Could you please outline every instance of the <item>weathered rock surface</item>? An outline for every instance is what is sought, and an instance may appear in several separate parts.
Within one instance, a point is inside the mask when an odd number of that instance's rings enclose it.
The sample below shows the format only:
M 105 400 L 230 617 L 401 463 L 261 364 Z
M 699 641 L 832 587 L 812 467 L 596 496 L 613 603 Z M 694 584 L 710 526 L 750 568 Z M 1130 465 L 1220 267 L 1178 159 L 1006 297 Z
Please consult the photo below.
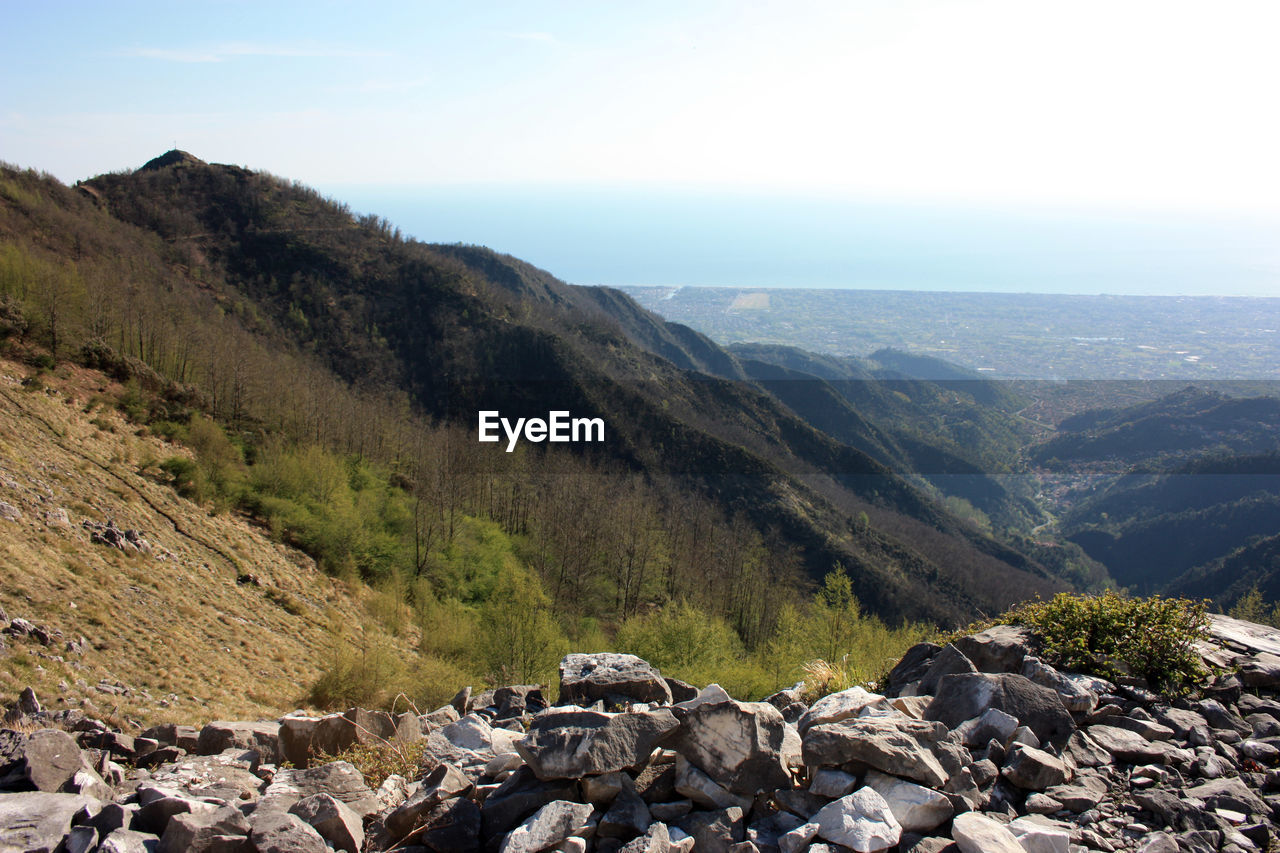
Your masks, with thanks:
M 935 697 L 925 712 L 925 719 L 940 721 L 949 728 L 954 728 L 992 708 L 1005 712 L 1033 731 L 1042 742 L 1064 740 L 1075 730 L 1075 724 L 1056 691 L 1033 682 L 1020 674 L 979 672 L 944 676 L 941 680 Z
M 791 779 L 784 750 L 787 725 L 780 712 L 769 703 L 742 703 L 731 700 L 701 703 L 692 709 L 679 711 L 679 724 L 665 744 L 680 753 L 719 784 L 732 793 L 750 795 L 789 786 Z
M 560 662 L 560 702 L 589 705 L 599 700 L 615 706 L 631 702 L 660 703 L 670 704 L 672 698 L 670 688 L 657 670 L 645 661 L 633 655 L 611 653 L 569 654 Z
M 903 717 L 884 716 L 859 718 L 812 727 L 804 737 L 803 746 L 804 763 L 811 767 L 857 762 L 885 773 L 920 782 L 928 786 L 940 788 L 947 783 L 949 776 L 931 747 L 947 735 L 947 729 L 940 724 Z
M 136 736 L 23 692 L 5 719 L 24 721 L 22 731 L 0 728 L 0 851 L 29 849 L 74 853 L 174 850 L 319 853 L 323 850 L 599 853 L 698 851 L 785 853 L 893 850 L 914 853 L 1121 853 L 1262 853 L 1274 843 L 1280 811 L 1280 697 L 1268 673 L 1280 666 L 1280 632 L 1237 628 L 1203 653 L 1250 676 L 1221 673 L 1184 698 L 1163 698 L 1130 679 L 1117 684 L 1054 669 L 1036 657 L 1021 631 L 993 629 L 945 648 L 923 644 L 909 652 L 886 688 L 892 700 L 857 687 L 804 706 L 799 688 L 779 692 L 766 703 L 739 702 L 717 685 L 682 692 L 677 705 L 637 698 L 652 687 L 616 688 L 644 669 L 629 660 L 603 697 L 611 712 L 568 706 L 547 709 L 536 684 L 495 688 L 421 716 L 352 711 L 321 717 L 287 716 L 277 723 L 219 721 L 202 727 L 159 726 Z M 374 792 L 351 763 L 324 760 L 319 744 L 354 743 L 363 735 L 369 743 L 417 743 L 423 757 L 417 772 L 391 777 Z M 615 670 L 607 656 L 586 674 Z M 18 625 L 29 643 L 41 626 Z M 303 759 L 282 769 L 268 759 Z
M 671 710 L 661 709 L 640 713 L 615 714 L 577 709 L 552 709 L 535 718 L 527 735 L 515 744 L 515 749 L 539 778 L 576 778 L 633 768 L 643 764 L 660 740 L 679 725 Z

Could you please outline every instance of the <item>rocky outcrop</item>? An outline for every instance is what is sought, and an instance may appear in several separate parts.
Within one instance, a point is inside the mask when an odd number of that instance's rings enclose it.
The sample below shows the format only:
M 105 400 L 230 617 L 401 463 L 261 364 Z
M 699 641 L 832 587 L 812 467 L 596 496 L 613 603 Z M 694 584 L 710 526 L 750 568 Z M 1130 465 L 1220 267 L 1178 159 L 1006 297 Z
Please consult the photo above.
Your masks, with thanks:
M 1226 624 L 1205 656 L 1240 673 L 1219 674 L 1190 697 L 1162 698 L 1136 683 L 1116 684 L 1055 670 L 1035 655 L 1025 632 L 1005 626 L 941 647 L 924 643 L 909 652 L 880 693 L 858 686 L 804 706 L 799 690 L 783 691 L 766 702 L 738 702 L 715 684 L 670 703 L 671 683 L 642 661 L 619 655 L 569 656 L 561 672 L 579 704 L 547 707 L 538 686 L 521 685 L 459 696 L 455 704 L 420 716 L 364 711 L 246 723 L 221 721 L 196 729 L 163 725 L 133 737 L 81 716 L 52 714 L 27 690 L 8 715 L 22 725 L 0 733 L 0 850 L 424 851 L 607 853 L 862 851 L 1060 853 L 1103 851 L 1251 853 L 1271 849 L 1280 811 L 1280 702 L 1266 673 L 1280 663 L 1280 636 L 1259 626 Z M 417 778 L 390 777 L 374 791 L 352 763 L 330 760 L 335 751 L 355 743 L 419 744 L 424 758 Z

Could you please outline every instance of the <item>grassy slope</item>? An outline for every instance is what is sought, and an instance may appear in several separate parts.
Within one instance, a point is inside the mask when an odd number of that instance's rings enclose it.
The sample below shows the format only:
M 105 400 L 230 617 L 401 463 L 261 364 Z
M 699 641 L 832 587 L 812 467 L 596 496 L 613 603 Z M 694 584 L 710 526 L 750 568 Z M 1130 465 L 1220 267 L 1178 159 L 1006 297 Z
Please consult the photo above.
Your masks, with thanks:
M 72 704 L 87 696 L 102 715 L 149 722 L 273 716 L 298 706 L 333 648 L 330 627 L 364 622 L 360 594 L 319 572 L 309 557 L 274 542 L 240 517 L 210 514 L 138 469 L 142 463 L 185 452 L 154 437 L 142 437 L 109 406 L 97 406 L 93 396 L 121 390 L 100 374 L 65 364 L 43 378 L 45 390 L 25 389 L 20 382 L 33 371 L 12 361 L 0 361 L 0 500 L 20 508 L 20 522 L 0 521 L 0 603 L 9 615 L 61 630 L 70 639 L 84 635 L 92 648 L 79 658 L 29 641 L 8 641 L 9 651 L 0 654 L 0 696 L 12 697 L 29 683 L 47 703 L 64 694 Z M 151 543 L 170 552 L 165 560 L 92 544 L 79 523 L 85 518 L 142 530 Z M 100 678 L 127 684 L 136 695 L 121 697 L 96 691 Z M 46 524 L 45 512 L 65 507 L 73 525 L 68 529 Z M 240 572 L 256 575 L 261 586 L 236 583 Z M 172 692 L 180 698 L 167 709 L 159 702 Z M 37 652 L 66 657 L 66 662 L 36 657 Z

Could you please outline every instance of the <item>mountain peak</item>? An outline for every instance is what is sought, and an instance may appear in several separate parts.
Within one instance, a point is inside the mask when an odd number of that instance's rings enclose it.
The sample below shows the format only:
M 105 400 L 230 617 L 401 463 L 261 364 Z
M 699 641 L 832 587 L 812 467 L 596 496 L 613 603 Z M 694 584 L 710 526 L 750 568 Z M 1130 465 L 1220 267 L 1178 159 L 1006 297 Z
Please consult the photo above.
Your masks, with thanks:
M 185 151 L 173 149 L 149 161 L 137 170 L 138 172 L 155 171 L 168 167 L 175 166 L 206 165 L 204 161 Z

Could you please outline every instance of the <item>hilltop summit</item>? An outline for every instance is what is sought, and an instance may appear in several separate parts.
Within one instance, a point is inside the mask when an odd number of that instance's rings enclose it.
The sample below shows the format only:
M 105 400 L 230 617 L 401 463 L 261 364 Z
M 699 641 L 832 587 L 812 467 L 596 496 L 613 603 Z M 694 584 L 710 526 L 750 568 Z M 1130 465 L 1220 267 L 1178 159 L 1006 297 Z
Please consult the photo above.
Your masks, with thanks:
M 137 173 L 155 171 L 174 166 L 202 166 L 207 165 L 204 161 L 187 152 L 177 149 L 173 149 L 149 161 L 137 170 Z

